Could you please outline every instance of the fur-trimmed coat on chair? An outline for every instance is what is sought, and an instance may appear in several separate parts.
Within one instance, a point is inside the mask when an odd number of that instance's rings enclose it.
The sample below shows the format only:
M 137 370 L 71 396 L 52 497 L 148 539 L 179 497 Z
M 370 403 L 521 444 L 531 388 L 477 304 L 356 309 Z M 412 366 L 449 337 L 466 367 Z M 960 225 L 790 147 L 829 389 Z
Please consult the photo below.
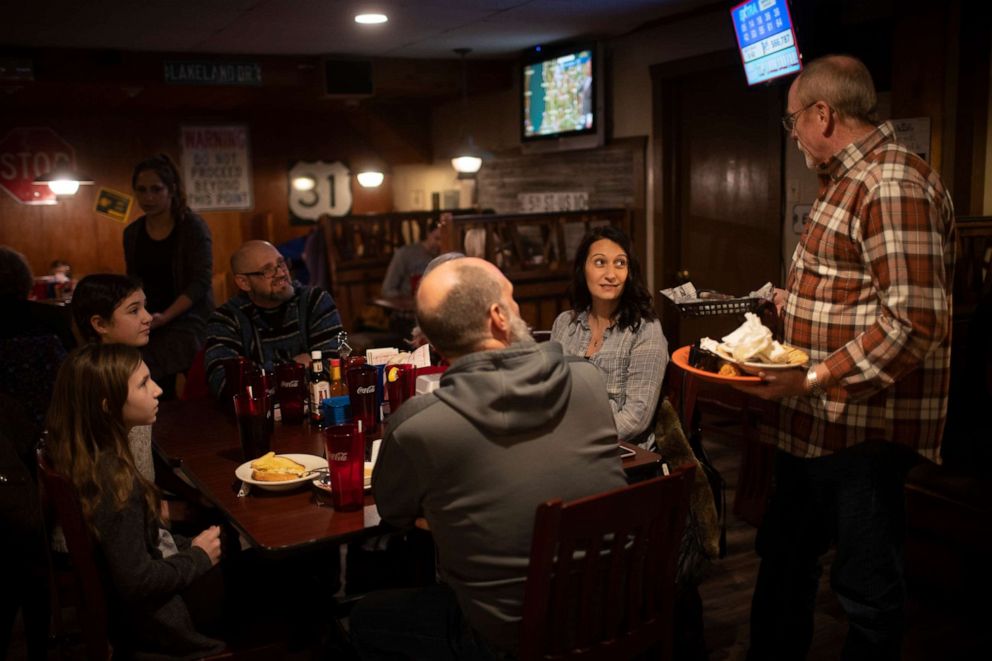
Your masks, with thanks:
M 677 413 L 667 398 L 661 401 L 656 421 L 655 440 L 659 453 L 672 468 L 690 464 L 697 466 L 691 493 L 690 512 L 701 547 L 708 559 L 712 560 L 719 557 L 720 525 L 712 490 L 702 466 L 693 452 L 686 437 Z

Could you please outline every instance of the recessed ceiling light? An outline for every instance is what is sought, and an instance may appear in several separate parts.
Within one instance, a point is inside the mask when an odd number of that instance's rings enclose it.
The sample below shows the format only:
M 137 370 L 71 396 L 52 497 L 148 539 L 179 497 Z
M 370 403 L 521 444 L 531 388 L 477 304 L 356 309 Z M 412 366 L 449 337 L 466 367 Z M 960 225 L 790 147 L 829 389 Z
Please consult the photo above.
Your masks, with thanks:
M 373 13 L 366 14 L 360 14 L 355 16 L 355 22 L 361 24 L 379 24 L 387 22 L 388 18 L 385 14 Z

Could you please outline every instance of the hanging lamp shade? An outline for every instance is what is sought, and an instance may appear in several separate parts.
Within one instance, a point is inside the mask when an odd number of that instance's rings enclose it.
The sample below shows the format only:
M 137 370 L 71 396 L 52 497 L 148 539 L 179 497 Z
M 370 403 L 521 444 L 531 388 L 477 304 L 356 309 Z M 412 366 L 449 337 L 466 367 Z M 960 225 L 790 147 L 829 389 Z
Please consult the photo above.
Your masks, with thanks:
M 360 186 L 364 188 L 375 188 L 379 186 L 383 183 L 387 169 L 385 162 L 372 147 L 366 146 L 360 150 L 360 155 L 352 161 L 352 169 Z
M 357 173 L 356 177 L 360 185 L 365 188 L 375 188 L 381 185 L 384 180 L 384 173 L 375 169 L 371 170 L 364 170 Z
M 483 160 L 481 150 L 476 146 L 473 137 L 469 136 L 455 153 L 456 154 L 451 160 L 453 168 L 460 174 L 472 174 L 476 173 L 480 170 Z
M 47 185 L 54 194 L 62 196 L 73 195 L 78 191 L 80 185 L 92 185 L 94 181 L 70 170 L 64 169 L 59 169 L 42 174 L 33 181 L 33 185 Z
M 462 98 L 461 119 L 463 138 L 451 161 L 453 167 L 460 176 L 464 175 L 471 176 L 479 171 L 483 162 L 483 154 L 476 144 L 473 137 L 464 130 L 468 115 L 466 55 L 472 50 L 468 48 L 457 48 L 453 51 L 461 57 L 461 72 L 462 76 L 461 85 Z

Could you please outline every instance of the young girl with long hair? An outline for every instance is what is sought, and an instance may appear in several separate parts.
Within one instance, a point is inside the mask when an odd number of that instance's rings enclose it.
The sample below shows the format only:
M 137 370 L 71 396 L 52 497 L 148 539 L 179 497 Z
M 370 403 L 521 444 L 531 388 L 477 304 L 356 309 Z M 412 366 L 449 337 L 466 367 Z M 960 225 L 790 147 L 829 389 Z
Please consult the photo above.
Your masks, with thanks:
M 60 367 L 47 420 L 48 440 L 46 451 L 54 468 L 69 478 L 78 492 L 84 515 L 107 569 L 112 633 L 117 648 L 130 652 L 194 658 L 221 650 L 223 644 L 196 631 L 182 593 L 220 561 L 220 528 L 212 526 L 191 540 L 168 532 L 162 526 L 158 489 L 136 468 L 128 441 L 128 430 L 140 425 L 150 425 L 155 421 L 161 388 L 153 381 L 136 348 L 120 344 L 89 344 L 71 353 Z

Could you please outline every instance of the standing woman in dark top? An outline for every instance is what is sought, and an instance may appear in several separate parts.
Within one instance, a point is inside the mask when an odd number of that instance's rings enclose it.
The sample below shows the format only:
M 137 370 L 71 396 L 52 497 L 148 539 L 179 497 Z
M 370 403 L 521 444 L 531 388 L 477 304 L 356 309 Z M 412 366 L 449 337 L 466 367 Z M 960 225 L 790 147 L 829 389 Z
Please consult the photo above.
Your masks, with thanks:
M 210 230 L 204 221 L 187 206 L 184 188 L 177 167 L 166 154 L 158 154 L 139 163 L 132 173 L 132 186 L 144 214 L 125 229 L 123 239 L 127 274 L 142 281 L 147 299 L 147 309 L 152 315 L 150 342 L 141 352 L 154 378 L 162 385 L 165 399 L 174 396 L 176 375 L 187 370 L 205 338 L 206 323 L 214 308 L 212 289 L 212 242 Z

